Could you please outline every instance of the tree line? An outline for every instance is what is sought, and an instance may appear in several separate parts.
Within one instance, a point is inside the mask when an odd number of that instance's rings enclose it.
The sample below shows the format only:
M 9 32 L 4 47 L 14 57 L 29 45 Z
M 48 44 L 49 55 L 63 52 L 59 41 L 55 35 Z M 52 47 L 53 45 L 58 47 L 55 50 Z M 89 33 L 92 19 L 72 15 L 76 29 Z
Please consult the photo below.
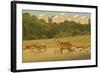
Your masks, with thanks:
M 36 17 L 38 16 L 32 15 L 32 16 L 28 13 L 23 13 L 23 17 L 22 15 L 23 19 L 22 18 L 23 22 L 23 39 L 25 40 L 29 40 L 42 39 L 55 38 L 66 37 L 75 36 L 86 35 L 90 35 L 90 26 L 91 28 L 90 20 L 88 24 L 86 24 L 82 25 L 81 23 L 77 23 L 73 21 L 67 21 L 67 20 L 63 22 L 59 23 L 52 23 L 52 21 L 49 21 L 48 24 L 45 20 L 41 19 L 41 20 Z

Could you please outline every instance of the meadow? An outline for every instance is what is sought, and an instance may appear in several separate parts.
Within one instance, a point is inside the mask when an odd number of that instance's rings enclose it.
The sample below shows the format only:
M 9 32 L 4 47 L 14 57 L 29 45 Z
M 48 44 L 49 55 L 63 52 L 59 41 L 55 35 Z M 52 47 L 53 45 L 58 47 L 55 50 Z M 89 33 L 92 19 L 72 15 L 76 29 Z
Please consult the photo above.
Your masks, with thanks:
M 58 38 L 47 39 L 33 40 L 23 40 L 22 58 L 23 63 L 37 62 L 41 62 L 54 61 L 62 61 L 67 60 L 65 61 L 71 60 L 69 61 L 74 60 L 84 60 L 91 59 L 91 38 L 88 34 L 87 36 L 76 36 L 72 37 Z M 69 52 L 69 51 L 65 49 L 64 51 L 63 49 L 63 53 L 60 53 L 59 47 L 57 46 L 57 42 L 54 40 L 58 40 L 64 42 L 70 42 L 72 45 L 72 47 L 74 51 L 70 53 Z M 34 44 L 41 45 L 42 43 L 46 45 L 46 50 L 47 51 L 41 50 L 41 52 L 39 52 L 35 49 L 31 50 L 33 49 L 25 49 L 25 46 L 28 45 L 32 45 Z M 86 49 L 81 49 L 84 48 Z

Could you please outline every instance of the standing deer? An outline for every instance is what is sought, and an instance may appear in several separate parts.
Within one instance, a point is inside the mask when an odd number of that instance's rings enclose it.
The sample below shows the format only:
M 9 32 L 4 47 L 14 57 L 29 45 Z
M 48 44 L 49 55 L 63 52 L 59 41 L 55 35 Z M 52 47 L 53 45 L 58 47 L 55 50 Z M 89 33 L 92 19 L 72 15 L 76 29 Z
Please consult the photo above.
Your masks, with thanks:
M 63 50 L 67 49 L 69 52 L 69 53 L 74 51 L 72 49 L 72 44 L 69 42 L 64 42 L 57 40 L 56 39 L 57 45 L 59 48 L 61 53 L 63 53 Z

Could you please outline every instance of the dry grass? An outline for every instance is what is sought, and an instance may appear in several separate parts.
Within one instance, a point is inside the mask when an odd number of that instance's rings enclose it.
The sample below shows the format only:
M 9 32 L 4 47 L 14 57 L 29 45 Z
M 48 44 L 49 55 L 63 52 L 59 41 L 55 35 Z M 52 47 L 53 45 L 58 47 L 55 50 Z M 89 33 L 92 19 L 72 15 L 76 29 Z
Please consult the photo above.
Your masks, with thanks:
M 57 48 L 57 42 L 56 44 L 55 39 L 44 39 L 40 40 L 31 40 L 25 41 L 27 40 L 23 41 L 23 48 L 25 45 L 34 44 L 38 44 L 38 45 L 42 43 L 43 43 L 47 46 L 47 50 L 46 53 L 43 49 L 41 53 L 35 50 L 27 50 L 23 49 L 23 57 L 22 55 L 23 59 L 22 59 L 24 63 L 28 62 L 37 62 L 50 61 L 54 61 L 69 60 L 79 60 L 90 59 L 91 58 L 91 54 L 90 49 L 89 49 L 88 53 L 86 50 L 82 50 L 82 51 L 77 50 L 71 53 L 70 53 L 66 50 L 63 51 L 63 54 L 60 53 L 59 48 L 58 46 Z M 71 42 L 72 45 L 77 47 L 82 46 L 86 47 L 89 46 L 90 47 L 90 36 L 79 36 L 75 37 L 71 37 L 63 38 L 59 38 L 60 41 L 67 42 Z

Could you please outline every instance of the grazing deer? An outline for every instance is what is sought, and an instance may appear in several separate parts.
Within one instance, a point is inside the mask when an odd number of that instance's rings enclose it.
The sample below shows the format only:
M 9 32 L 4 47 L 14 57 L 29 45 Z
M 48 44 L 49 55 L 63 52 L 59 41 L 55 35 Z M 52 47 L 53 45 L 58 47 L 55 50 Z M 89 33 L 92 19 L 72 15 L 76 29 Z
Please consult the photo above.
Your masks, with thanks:
M 76 48 L 80 51 L 84 51 L 87 47 L 83 46 L 79 46 Z
M 69 52 L 69 53 L 74 51 L 72 49 L 72 44 L 69 42 L 62 42 L 58 40 L 56 40 L 57 44 L 58 47 L 59 45 L 60 52 L 63 53 L 63 50 L 67 49 Z
M 46 51 L 47 49 L 46 45 L 43 43 L 41 45 L 37 45 L 37 46 L 41 53 L 41 49 L 42 50 Z
M 31 46 L 29 45 L 27 45 L 23 47 L 25 50 L 30 50 L 31 48 Z
M 38 52 L 42 52 L 40 51 L 42 50 L 46 51 L 46 45 L 42 43 L 42 45 L 35 45 L 37 44 L 31 45 L 26 45 L 25 49 L 28 50 L 34 50 L 34 49 L 38 51 Z

